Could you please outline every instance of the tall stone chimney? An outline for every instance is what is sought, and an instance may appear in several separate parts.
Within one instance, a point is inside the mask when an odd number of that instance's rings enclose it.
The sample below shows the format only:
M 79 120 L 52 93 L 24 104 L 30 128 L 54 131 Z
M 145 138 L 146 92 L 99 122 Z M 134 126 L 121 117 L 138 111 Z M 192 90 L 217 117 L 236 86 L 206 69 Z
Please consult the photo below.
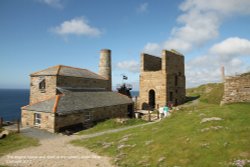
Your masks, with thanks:
M 107 79 L 108 81 L 108 91 L 111 91 L 112 89 L 112 76 L 111 59 L 111 50 L 107 49 L 102 49 L 100 52 L 100 56 L 99 71 L 99 75 L 100 75 Z
M 222 82 L 224 82 L 225 78 L 225 70 L 224 66 L 221 66 L 221 72 Z

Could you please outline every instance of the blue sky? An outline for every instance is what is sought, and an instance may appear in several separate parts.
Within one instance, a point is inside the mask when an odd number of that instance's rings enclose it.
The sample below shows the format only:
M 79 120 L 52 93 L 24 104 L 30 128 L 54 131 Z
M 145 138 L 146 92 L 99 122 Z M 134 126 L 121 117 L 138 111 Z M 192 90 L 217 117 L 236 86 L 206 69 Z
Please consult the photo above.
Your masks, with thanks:
M 104 48 L 112 49 L 113 87 L 121 82 L 121 74 L 126 74 L 129 78 L 127 82 L 134 84 L 134 89 L 138 91 L 140 53 L 145 52 L 160 56 L 161 49 L 176 49 L 185 55 L 187 87 L 192 87 L 204 83 L 220 81 L 220 66 L 225 66 L 227 76 L 245 72 L 250 70 L 250 2 L 246 0 L 212 0 L 208 3 L 204 0 L 132 0 L 126 1 L 116 0 L 14 0 L 0 0 L 0 7 L 0 76 L 0 88 L 29 88 L 29 74 L 52 66 L 60 64 L 89 69 L 94 72 L 98 72 L 99 51 Z

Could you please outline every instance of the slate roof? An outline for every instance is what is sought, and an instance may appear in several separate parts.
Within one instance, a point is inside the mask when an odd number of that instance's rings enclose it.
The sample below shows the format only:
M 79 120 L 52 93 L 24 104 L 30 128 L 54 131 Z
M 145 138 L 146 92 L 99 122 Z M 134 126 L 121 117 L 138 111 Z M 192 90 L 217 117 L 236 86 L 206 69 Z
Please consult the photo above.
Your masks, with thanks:
M 68 66 L 61 65 L 57 65 L 57 66 L 50 67 L 44 70 L 39 71 L 31 74 L 30 76 L 58 76 L 56 75 L 63 76 L 69 76 L 78 77 L 87 78 L 100 79 L 104 80 L 105 78 L 97 74 L 86 69 L 77 68 Z
M 111 106 L 116 105 L 127 104 L 131 104 L 132 100 L 126 96 L 120 94 L 115 92 L 68 92 L 62 95 L 61 95 L 60 99 L 58 103 L 56 113 L 60 114 L 58 115 L 63 115 L 78 112 L 82 112 L 87 109 L 91 109 L 95 108 Z M 32 105 L 26 106 L 21 109 L 36 111 L 45 112 L 53 112 L 53 108 L 56 101 L 56 97 L 41 102 L 39 102 Z

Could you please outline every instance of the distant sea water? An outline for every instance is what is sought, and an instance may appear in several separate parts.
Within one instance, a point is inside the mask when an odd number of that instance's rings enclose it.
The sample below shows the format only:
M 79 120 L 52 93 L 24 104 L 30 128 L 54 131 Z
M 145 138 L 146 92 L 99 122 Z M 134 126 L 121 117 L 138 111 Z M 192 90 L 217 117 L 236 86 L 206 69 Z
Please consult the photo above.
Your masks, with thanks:
M 29 90 L 27 89 L 0 89 L 0 117 L 4 117 L 2 118 L 6 121 L 13 121 L 21 118 L 21 109 L 19 109 L 23 106 L 28 105 L 29 101 Z
M 21 107 L 29 104 L 29 90 L 27 89 L 0 89 L 0 117 L 4 117 L 2 118 L 6 121 L 13 121 L 21 118 Z M 139 95 L 139 91 L 131 91 L 131 93 L 132 97 L 137 96 Z

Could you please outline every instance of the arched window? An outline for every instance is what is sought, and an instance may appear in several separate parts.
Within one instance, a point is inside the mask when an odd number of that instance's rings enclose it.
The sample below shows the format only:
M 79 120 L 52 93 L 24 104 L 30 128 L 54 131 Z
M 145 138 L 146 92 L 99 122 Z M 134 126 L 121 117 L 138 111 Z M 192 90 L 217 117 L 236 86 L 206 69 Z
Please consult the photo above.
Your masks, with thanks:
M 150 90 L 149 93 L 149 105 L 153 110 L 155 107 L 155 91 L 154 90 Z

